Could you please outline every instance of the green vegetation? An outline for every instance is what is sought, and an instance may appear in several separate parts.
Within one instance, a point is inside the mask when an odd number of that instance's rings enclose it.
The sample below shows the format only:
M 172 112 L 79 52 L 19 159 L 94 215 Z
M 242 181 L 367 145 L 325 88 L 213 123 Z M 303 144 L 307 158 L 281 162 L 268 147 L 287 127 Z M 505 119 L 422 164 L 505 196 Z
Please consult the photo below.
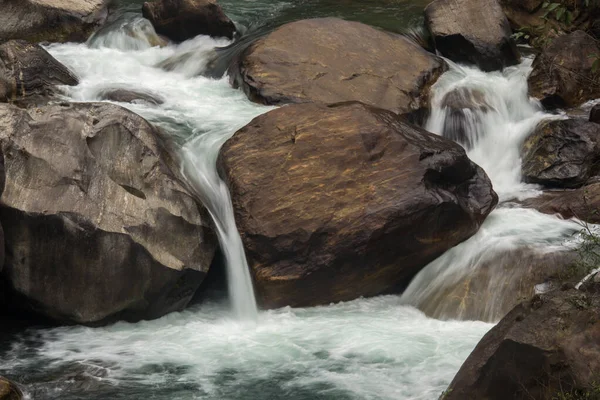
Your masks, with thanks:
M 575 389 L 568 392 L 561 392 L 556 395 L 552 397 L 552 400 L 600 400 L 600 385 L 594 382 L 591 388 L 583 390 L 579 389 Z

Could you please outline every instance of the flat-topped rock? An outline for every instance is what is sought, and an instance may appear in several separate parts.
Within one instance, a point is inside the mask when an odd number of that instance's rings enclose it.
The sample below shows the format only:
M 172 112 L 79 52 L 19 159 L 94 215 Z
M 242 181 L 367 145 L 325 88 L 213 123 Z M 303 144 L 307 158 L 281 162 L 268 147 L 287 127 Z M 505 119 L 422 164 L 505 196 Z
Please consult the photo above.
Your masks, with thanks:
M 357 101 L 400 114 L 429 107 L 429 88 L 447 68 L 445 62 L 404 37 L 385 32 L 360 23 L 331 18 L 320 18 L 294 22 L 282 26 L 250 46 L 243 54 L 235 67 L 230 70 L 234 85 L 241 87 L 251 100 L 259 103 L 279 105 L 289 103 L 322 102 L 327 104 L 348 101 Z

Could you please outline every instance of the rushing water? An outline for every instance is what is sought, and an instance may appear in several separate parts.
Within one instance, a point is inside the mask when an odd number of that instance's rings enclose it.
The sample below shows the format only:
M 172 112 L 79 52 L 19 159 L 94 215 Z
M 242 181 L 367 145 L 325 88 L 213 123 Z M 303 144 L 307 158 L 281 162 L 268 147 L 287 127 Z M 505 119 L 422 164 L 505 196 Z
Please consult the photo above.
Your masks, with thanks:
M 215 168 L 219 148 L 238 129 L 269 108 L 250 103 L 241 92 L 231 88 L 226 78 L 210 79 L 198 75 L 214 56 L 213 47 L 229 45 L 229 41 L 198 37 L 178 45 L 152 47 L 159 39 L 139 16 L 140 1 L 135 0 L 115 21 L 86 44 L 49 45 L 48 50 L 80 76 L 80 85 L 65 90 L 72 101 L 97 101 L 109 89 L 122 88 L 146 92 L 165 101 L 160 106 L 145 103 L 123 104 L 168 132 L 182 159 L 182 172 L 213 215 L 229 267 L 228 274 L 233 311 L 225 304 L 207 302 L 157 320 L 134 324 L 119 323 L 103 328 L 69 327 L 27 330 L 0 344 L 0 373 L 23 384 L 30 399 L 152 399 L 165 400 L 212 399 L 369 400 L 437 399 L 474 346 L 492 324 L 474 321 L 441 321 L 429 318 L 409 304 L 419 304 L 419 295 L 438 291 L 476 269 L 484 256 L 525 246 L 536 248 L 560 248 L 576 229 L 573 223 L 509 205 L 511 200 L 535 195 L 538 188 L 520 183 L 519 145 L 533 127 L 548 115 L 527 98 L 525 78 L 531 63 L 490 74 L 453 65 L 434 88 L 433 114 L 426 128 L 443 135 L 447 111 L 442 107 L 445 94 L 457 88 L 475 88 L 488 107 L 472 111 L 469 156 L 488 172 L 503 202 L 474 237 L 444 254 L 420 273 L 403 296 L 385 296 L 307 309 L 284 309 L 256 312 L 251 284 L 228 193 Z M 342 1 L 338 0 L 222 0 L 223 6 L 241 28 L 251 30 L 300 18 L 330 15 L 363 21 L 398 33 L 420 21 L 425 1 L 405 0 Z
M 476 235 L 467 241 L 451 249 L 426 267 L 415 277 L 402 296 L 404 303 L 420 307 L 427 301 L 444 301 L 437 296 L 461 281 L 492 260 L 522 249 L 540 253 L 556 251 L 573 246 L 576 242 L 574 236 L 582 228 L 575 221 L 563 220 L 531 210 L 518 207 L 512 201 L 539 195 L 539 187 L 521 182 L 521 171 L 520 148 L 524 140 L 543 119 L 562 118 L 544 113 L 537 101 L 529 98 L 527 91 L 527 77 L 531 70 L 531 59 L 525 59 L 521 65 L 507 68 L 501 72 L 484 73 L 475 68 L 461 66 L 451 63 L 451 70 L 440 78 L 433 88 L 432 113 L 426 125 L 429 131 L 445 136 L 452 136 L 457 124 L 465 126 L 465 136 L 459 139 L 468 150 L 469 157 L 487 172 L 500 199 L 500 206 L 492 212 Z M 490 268 L 487 285 L 490 294 L 486 301 L 484 319 L 497 321 L 504 294 L 501 288 L 507 287 L 511 277 L 501 268 Z M 459 110 L 459 115 L 453 115 L 453 106 L 447 102 L 449 98 L 460 106 L 473 105 Z M 521 268 L 516 257 L 514 269 Z

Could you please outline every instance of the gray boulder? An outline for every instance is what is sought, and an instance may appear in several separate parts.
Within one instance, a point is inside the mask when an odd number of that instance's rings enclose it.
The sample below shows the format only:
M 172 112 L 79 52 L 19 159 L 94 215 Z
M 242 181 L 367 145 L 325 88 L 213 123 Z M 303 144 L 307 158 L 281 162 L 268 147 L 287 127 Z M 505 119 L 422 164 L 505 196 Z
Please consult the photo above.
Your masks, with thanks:
M 21 106 L 34 105 L 46 102 L 58 92 L 57 85 L 78 85 L 78 80 L 75 75 L 55 59 L 45 50 L 36 44 L 31 44 L 22 40 L 12 40 L 0 45 L 0 102 L 10 102 Z
M 141 117 L 121 107 L 104 103 L 81 103 L 24 110 L 10 105 L 0 105 L 0 146 L 5 155 L 6 185 L 0 208 L 0 220 L 5 228 L 7 257 L 2 276 L 9 285 L 16 306 L 29 309 L 61 322 L 99 324 L 119 318 L 133 320 L 156 318 L 185 307 L 206 275 L 216 247 L 216 241 L 206 211 L 182 184 L 169 167 L 173 161 L 163 148 L 157 131 Z
M 72 41 L 81 42 L 87 40 L 91 33 L 105 22 L 108 15 L 107 5 L 110 0 L 1 0 L 0 5 L 0 41 L 12 39 L 23 39 L 35 43 L 44 41 L 51 42 L 68 42 Z

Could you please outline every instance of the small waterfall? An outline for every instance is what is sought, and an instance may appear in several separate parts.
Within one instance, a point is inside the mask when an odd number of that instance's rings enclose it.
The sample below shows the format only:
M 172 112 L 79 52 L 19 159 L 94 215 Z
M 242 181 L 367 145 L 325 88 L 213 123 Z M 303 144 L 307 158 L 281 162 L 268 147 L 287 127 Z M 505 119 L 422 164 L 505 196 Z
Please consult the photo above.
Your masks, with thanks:
M 507 68 L 501 72 L 485 73 L 473 67 L 460 66 L 450 62 L 451 69 L 441 77 L 435 85 L 432 101 L 432 113 L 426 125 L 426 129 L 437 134 L 456 140 L 466 148 L 470 158 L 484 169 L 492 181 L 501 201 L 536 194 L 537 187 L 521 183 L 520 146 L 525 138 L 530 134 L 540 121 L 552 117 L 542 111 L 541 106 L 535 101 L 530 100 L 528 96 L 527 77 L 531 70 L 532 59 L 526 59 L 521 65 Z
M 427 130 L 454 140 L 464 146 L 470 158 L 487 172 L 500 199 L 500 205 L 487 219 L 479 231 L 470 239 L 448 251 L 425 268 L 416 276 L 402 295 L 402 302 L 418 307 L 436 317 L 497 321 L 503 316 L 501 310 L 507 290 L 519 279 L 521 270 L 536 257 L 542 258 L 550 252 L 564 250 L 573 243 L 573 237 L 581 228 L 577 223 L 542 214 L 534 210 L 522 208 L 510 201 L 535 196 L 540 193 L 538 186 L 522 183 L 520 149 L 524 140 L 543 119 L 562 118 L 544 113 L 538 102 L 528 97 L 527 77 L 531 70 L 531 59 L 526 59 L 523 63 L 500 72 L 485 73 L 475 68 L 456 65 L 450 61 L 450 70 L 441 77 L 433 87 L 432 112 L 426 124 Z M 480 306 L 469 314 L 464 313 L 463 304 L 448 297 L 468 290 L 471 283 L 486 288 Z M 527 254 L 527 258 L 518 255 Z
M 204 134 L 191 141 L 183 147 L 183 158 L 182 173 L 195 189 L 210 213 L 216 226 L 220 243 L 227 265 L 227 276 L 229 296 L 234 310 L 238 317 L 248 319 L 254 319 L 257 315 L 257 308 L 250 271 L 247 262 L 242 241 L 236 226 L 230 194 L 225 182 L 219 177 L 216 167 L 217 158 L 221 147 L 231 135 L 214 135 Z
M 79 86 L 64 88 L 68 97 L 75 101 L 98 101 L 108 89 L 123 89 L 152 94 L 164 100 L 164 104 L 134 103 L 119 103 L 141 115 L 170 134 L 175 149 L 180 152 L 182 161 L 181 172 L 212 216 L 226 261 L 230 300 L 235 314 L 240 319 L 253 320 L 257 315 L 257 308 L 250 273 L 241 239 L 236 227 L 231 200 L 227 186 L 219 177 L 216 166 L 219 151 L 224 142 L 256 116 L 271 109 L 248 102 L 243 93 L 230 88 L 227 78 L 209 79 L 198 75 L 214 57 L 214 48 L 230 45 L 230 40 L 199 36 L 177 45 L 171 44 L 161 47 L 153 44 L 154 30 L 146 19 L 126 14 L 99 32 L 85 44 L 52 45 L 48 49 L 57 59 L 76 71 L 81 80 Z

